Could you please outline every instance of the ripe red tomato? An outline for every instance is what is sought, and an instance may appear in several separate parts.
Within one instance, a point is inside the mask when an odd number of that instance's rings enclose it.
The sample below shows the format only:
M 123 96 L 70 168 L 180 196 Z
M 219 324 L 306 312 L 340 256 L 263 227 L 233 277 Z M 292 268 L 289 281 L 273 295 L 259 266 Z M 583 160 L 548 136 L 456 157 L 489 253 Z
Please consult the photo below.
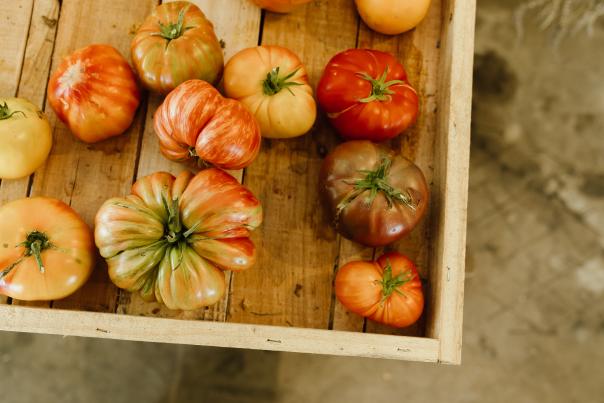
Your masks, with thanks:
M 424 305 L 424 297 L 420 278 L 414 263 L 403 255 L 396 252 L 391 252 L 383 255 L 376 261 L 357 261 L 349 262 L 338 270 L 335 281 L 335 292 L 338 299 L 347 309 L 359 315 L 384 324 L 395 327 L 408 327 L 417 321 L 422 313 Z
M 326 112 L 331 122 L 341 135 L 347 139 L 363 139 L 375 141 L 383 141 L 397 136 L 415 122 L 418 111 L 418 98 L 416 90 L 408 83 L 404 67 L 390 54 L 376 50 L 350 49 L 334 56 L 327 65 L 317 88 L 317 98 L 320 105 Z
M 169 159 L 177 161 L 184 161 L 195 158 L 224 169 L 241 169 L 250 164 L 258 154 L 261 140 L 260 128 L 253 115 L 238 101 L 222 97 L 218 91 L 204 80 L 190 80 L 180 85 L 169 94 L 156 112 L 154 118 L 154 128 L 159 139 L 161 152 Z
M 48 101 L 57 115 L 80 140 L 89 143 L 97 142 L 124 133 L 132 123 L 140 101 L 140 94 L 134 74 L 127 62 L 115 48 L 103 44 L 88 46 L 78 50 L 64 59 L 49 80 L 48 91 Z

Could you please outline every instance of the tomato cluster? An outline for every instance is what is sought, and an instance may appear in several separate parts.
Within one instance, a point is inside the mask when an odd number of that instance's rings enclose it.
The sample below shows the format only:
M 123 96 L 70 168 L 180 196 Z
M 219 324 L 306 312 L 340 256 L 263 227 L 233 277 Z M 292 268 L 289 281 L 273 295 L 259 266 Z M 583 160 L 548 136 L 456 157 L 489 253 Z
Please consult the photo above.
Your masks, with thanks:
M 224 65 L 222 49 L 211 23 L 197 6 L 182 0 L 159 5 L 143 23 L 130 43 L 133 69 L 115 47 L 103 44 L 89 45 L 65 57 L 48 81 L 48 101 L 53 110 L 79 140 L 90 144 L 123 134 L 133 123 L 141 98 L 139 84 L 166 97 L 152 119 L 163 156 L 174 161 L 194 160 L 214 167 L 195 174 L 186 171 L 176 177 L 160 171 L 137 180 L 128 196 L 108 199 L 96 214 L 94 240 L 101 256 L 107 261 L 109 276 L 118 287 L 141 294 L 146 301 L 157 300 L 172 309 L 195 309 L 216 303 L 225 295 L 225 270 L 242 271 L 254 265 L 256 252 L 249 233 L 262 223 L 262 206 L 253 194 L 222 169 L 241 169 L 252 163 L 259 151 L 262 137 L 278 139 L 302 136 L 311 130 L 317 117 L 317 106 L 304 64 L 291 50 L 278 46 L 262 46 L 241 50 Z M 428 187 L 420 168 L 382 142 L 402 134 L 418 116 L 418 94 L 408 80 L 404 67 L 390 54 L 372 49 L 350 49 L 337 54 L 328 62 L 317 88 L 317 101 L 336 131 L 347 141 L 336 147 L 324 160 L 320 175 L 320 188 L 337 229 L 344 237 L 369 246 L 386 246 L 409 234 L 425 214 L 428 203 Z M 84 283 L 94 267 L 95 253 L 91 230 L 70 206 L 54 199 L 30 197 L 0 206 L 0 293 L 23 300 L 56 299 L 69 295 Z M 335 283 L 336 296 L 354 313 L 395 326 L 409 326 L 422 314 L 423 296 L 417 270 L 410 260 L 392 251 L 373 262 L 349 262 L 339 270 Z M 29 176 L 44 162 L 51 149 L 51 128 L 45 116 L 26 100 L 0 98 L 0 179 Z M 408 29 L 424 17 L 428 0 L 409 9 L 406 21 L 379 15 L 369 1 L 356 0 L 360 15 L 370 26 L 387 33 Z M 311 0 L 253 0 L 260 6 L 274 12 L 287 12 Z M 225 97 L 214 87 L 222 81 Z

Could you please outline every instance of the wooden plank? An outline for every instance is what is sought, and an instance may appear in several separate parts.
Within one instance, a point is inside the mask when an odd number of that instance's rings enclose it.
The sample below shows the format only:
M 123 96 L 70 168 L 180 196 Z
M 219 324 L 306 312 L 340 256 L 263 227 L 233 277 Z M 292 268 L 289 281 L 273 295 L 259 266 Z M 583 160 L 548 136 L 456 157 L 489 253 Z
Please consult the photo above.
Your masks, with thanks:
M 132 126 L 125 135 L 93 145 L 88 145 L 78 141 L 60 121 L 47 105 L 54 138 L 53 150 L 45 166 L 35 175 L 31 194 L 55 197 L 68 203 L 81 214 L 86 222 L 92 225 L 97 209 L 109 195 L 125 193 L 129 188 L 133 176 L 139 138 L 144 112 L 141 107 Z M 155 0 L 116 0 L 109 2 L 99 0 L 82 2 L 74 0 L 63 0 L 51 70 L 54 71 L 63 58 L 75 50 L 92 43 L 108 43 L 115 47 L 126 57 L 129 53 L 130 38 L 128 33 L 132 26 L 146 16 L 155 4 Z M 105 266 L 99 265 L 86 285 L 72 296 L 54 303 L 55 307 L 71 309 L 109 311 L 115 310 L 116 288 L 109 282 Z
M 324 117 L 320 116 L 313 132 L 297 139 L 279 140 L 264 140 L 259 157 L 246 171 L 244 182 L 262 201 L 265 213 L 264 223 L 254 238 L 259 250 L 258 262 L 253 269 L 234 275 L 228 321 L 317 328 L 326 329 L 329 325 L 334 263 L 338 253 L 336 235 L 318 198 L 318 175 L 322 158 L 336 144 L 336 137 Z M 287 15 L 265 14 L 262 44 L 277 44 L 289 48 L 299 56 L 308 70 L 311 85 L 315 87 L 324 67 L 332 55 L 354 45 L 357 31 L 357 15 L 348 0 L 332 0 L 311 3 Z
M 225 61 L 241 49 L 257 45 L 260 31 L 260 10 L 249 0 L 231 0 L 227 3 L 210 0 L 196 0 L 192 2 L 199 6 L 209 19 L 213 22 L 217 35 L 225 43 Z M 226 319 L 231 273 L 227 271 L 227 292 L 222 301 L 211 307 L 194 311 L 173 311 L 158 303 L 145 303 L 140 296 L 121 291 L 117 312 L 131 314 L 178 318 L 215 320 L 222 321 Z M 162 97 L 152 94 L 149 99 L 145 128 L 143 136 L 137 176 L 139 178 L 157 171 L 164 171 L 176 174 L 189 167 L 182 164 L 171 161 L 162 156 L 159 149 L 159 144 L 153 129 L 153 114 L 162 101 Z M 241 181 L 243 170 L 230 172 Z
M 475 7 L 475 0 L 464 1 L 444 0 L 443 7 L 443 31 L 441 40 L 442 54 L 440 65 L 441 76 L 438 113 L 439 133 L 438 137 L 435 181 L 440 197 L 438 201 L 439 214 L 434 229 L 436 233 L 433 263 L 430 275 L 433 289 L 431 304 L 431 315 L 428 319 L 427 336 L 440 339 L 440 362 L 458 364 L 461 360 L 464 276 L 466 241 L 466 228 L 470 134 Z
M 426 18 L 414 30 L 398 36 L 385 36 L 371 30 L 365 24 L 361 24 L 359 35 L 359 47 L 376 49 L 388 52 L 396 56 L 406 69 L 410 83 L 418 92 L 420 108 L 417 122 L 402 135 L 389 143 L 392 147 L 400 150 L 403 155 L 412 160 L 420 167 L 426 178 L 428 184 L 432 184 L 434 173 L 434 143 L 437 136 L 437 98 L 440 75 L 438 69 L 439 64 L 441 28 L 441 0 L 433 0 Z M 390 245 L 388 249 L 397 250 L 412 259 L 416 264 L 422 278 L 427 280 L 431 249 L 431 216 L 429 211 L 425 218 L 412 233 L 400 241 Z M 365 328 L 368 333 L 378 333 L 420 336 L 424 334 L 426 312 L 417 324 L 405 329 L 396 329 L 382 325 L 368 320 Z M 432 195 L 438 190 L 434 186 L 430 186 Z M 425 296 L 429 300 L 428 288 Z M 430 209 L 435 208 L 432 203 Z
M 13 1 L 0 3 L 0 15 L 2 23 L 0 26 L 0 36 L 3 42 L 0 57 L 0 93 L 4 97 L 11 97 L 16 95 L 25 51 L 33 6 L 33 0 L 15 0 Z
M 307 329 L 201 321 L 181 320 L 109 314 L 105 313 L 40 309 L 2 305 L 0 309 L 0 330 L 4 330 L 127 340 L 241 348 L 349 356 L 357 356 L 430 362 L 435 362 L 438 358 L 438 341 L 434 339 L 369 334 L 313 329 Z

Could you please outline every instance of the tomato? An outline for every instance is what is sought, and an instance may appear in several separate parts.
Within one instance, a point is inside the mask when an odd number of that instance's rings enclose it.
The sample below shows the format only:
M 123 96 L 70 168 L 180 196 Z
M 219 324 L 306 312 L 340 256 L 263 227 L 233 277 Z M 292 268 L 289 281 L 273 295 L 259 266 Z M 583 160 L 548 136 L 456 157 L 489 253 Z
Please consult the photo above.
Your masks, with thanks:
M 50 79 L 48 87 L 48 99 L 51 106 L 58 116 L 80 140 L 89 143 L 97 142 L 124 133 L 132 123 L 140 101 L 140 95 L 134 74 L 127 62 L 116 49 L 108 45 L 91 45 L 76 51 L 64 59 Z
M 252 193 L 226 172 L 214 168 L 204 170 L 195 175 L 186 171 L 175 177 L 167 173 L 159 172 L 138 180 L 132 187 L 132 194 L 124 198 L 113 198 L 106 201 L 97 213 L 96 219 L 95 240 L 101 254 L 107 261 L 110 279 L 119 287 L 132 292 L 139 292 L 146 301 L 157 300 L 171 309 L 191 310 L 214 304 L 221 299 L 225 291 L 225 278 L 223 270 L 243 271 L 255 263 L 255 248 L 249 238 L 250 232 L 262 223 L 262 207 Z
M 430 0 L 355 0 L 358 12 L 365 23 L 372 29 L 380 33 L 390 35 L 396 35 L 405 32 L 414 28 L 423 20 L 427 13 L 431 2 Z
M 334 56 L 327 65 L 317 88 L 317 99 L 322 108 L 326 111 L 331 122 L 341 135 L 347 139 L 363 139 L 375 141 L 383 141 L 397 136 L 415 122 L 418 111 L 418 95 L 408 82 L 404 68 L 391 54 L 375 50 L 351 49 Z
M 50 125 L 44 113 L 27 100 L 18 98 L 0 98 L 0 179 L 14 179 L 28 176 L 44 163 L 48 156 L 52 145 L 52 134 Z
M 185 81 L 192 79 L 201 79 L 216 85 L 220 79 L 223 67 L 223 51 L 214 31 L 213 25 L 196 5 L 185 1 L 174 1 L 157 6 L 150 16 L 146 19 L 137 32 L 131 43 L 131 54 L 133 63 L 138 75 L 145 86 L 151 90 L 166 94 Z
M 313 0 L 253 0 L 258 6 L 273 12 L 282 13 L 287 13 L 293 11 L 297 7 L 304 4 L 308 3 Z
M 384 324 L 395 327 L 406 327 L 415 323 L 421 315 L 424 307 L 424 297 L 420 278 L 417 269 L 411 260 L 397 252 L 391 252 L 383 255 L 376 261 L 354 261 L 346 264 L 337 271 L 335 282 L 335 292 L 338 299 L 348 310 L 359 315 Z
M 222 97 L 216 89 L 206 82 L 199 80 L 189 80 L 179 86 L 169 94 L 154 115 L 154 128 L 159 139 L 161 152 L 169 159 L 177 161 L 197 159 L 223 169 L 240 169 L 250 164 L 258 154 L 261 140 L 260 129 L 252 114 L 238 101 Z
M 415 164 L 384 146 L 367 141 L 351 141 L 340 144 L 323 161 L 320 174 L 320 188 L 338 231 L 347 238 L 368 246 L 383 246 L 399 240 L 411 231 L 419 222 L 425 214 L 428 206 L 428 187 L 422 172 Z
M 37 197 L 12 201 L 0 207 L 0 294 L 25 301 L 61 299 L 71 294 L 84 284 L 92 272 L 95 260 L 93 243 L 91 230 L 72 208 L 61 201 L 49 198 Z
M 260 125 L 262 136 L 270 138 L 288 138 L 303 135 L 311 129 L 316 119 L 316 104 L 313 97 L 313 92 L 308 82 L 307 72 L 299 58 L 291 50 L 278 46 L 259 46 L 242 50 L 230 59 L 225 68 L 224 77 L 224 89 L 227 96 L 240 101 L 252 112 Z

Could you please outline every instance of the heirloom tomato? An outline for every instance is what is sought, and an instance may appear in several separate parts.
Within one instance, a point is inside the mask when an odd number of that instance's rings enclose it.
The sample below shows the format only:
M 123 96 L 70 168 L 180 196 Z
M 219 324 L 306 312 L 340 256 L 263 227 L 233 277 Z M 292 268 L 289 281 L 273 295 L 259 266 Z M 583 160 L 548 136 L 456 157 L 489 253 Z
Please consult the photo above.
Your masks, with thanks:
M 175 88 L 180 84 L 191 79 L 201 79 L 216 85 L 220 79 L 223 67 L 223 51 L 214 31 L 213 25 L 196 5 L 185 1 L 174 1 L 157 6 L 150 16 L 146 19 L 137 32 L 131 44 L 131 56 L 138 75 L 145 86 L 150 89 L 162 93 L 167 93 Z
M 253 0 L 258 6 L 265 9 L 273 12 L 282 13 L 287 13 L 293 11 L 297 7 L 304 4 L 311 2 L 313 0 Z
M 414 28 L 423 20 L 427 13 L 430 5 L 431 0 L 355 0 L 358 12 L 365 23 L 373 30 L 383 34 L 392 35 L 396 35 L 405 32 Z
M 140 101 L 140 94 L 134 74 L 128 63 L 114 47 L 100 44 L 88 46 L 78 50 L 63 60 L 50 79 L 48 87 L 48 99 L 51 106 L 58 116 L 80 140 L 89 143 L 97 142 L 124 133 L 132 123 Z
M 260 125 L 262 136 L 270 138 L 288 138 L 303 135 L 311 129 L 316 117 L 316 106 L 308 80 L 306 71 L 299 58 L 291 50 L 278 46 L 259 46 L 242 50 L 230 59 L 225 68 L 224 77 L 224 90 L 228 97 L 238 100 L 252 112 Z
M 375 144 L 369 141 L 351 141 L 340 144 L 323 161 L 320 174 L 320 184 L 322 193 L 332 214 L 337 230 L 345 237 L 368 246 L 384 246 L 398 240 L 410 232 L 419 222 L 426 212 L 428 203 L 428 186 L 420 169 L 412 162 L 382 145 Z
M 16 299 L 29 301 L 61 299 L 71 294 L 84 284 L 93 270 L 94 262 L 94 247 L 91 230 L 72 208 L 58 200 L 40 197 L 12 201 L 0 207 L 0 293 Z
M 158 172 L 138 180 L 132 187 L 132 194 L 126 197 L 109 199 L 102 206 L 96 216 L 95 240 L 102 256 L 106 259 L 111 280 L 119 287 L 132 292 L 139 292 L 146 301 L 156 300 L 172 309 L 191 310 L 214 304 L 221 299 L 225 291 L 225 278 L 223 270 L 243 271 L 255 263 L 255 247 L 249 238 L 250 232 L 262 223 L 262 209 L 259 202 L 250 191 L 237 182 L 230 174 L 212 167 L 194 175 L 186 171 L 175 177 L 168 173 Z
M 44 163 L 50 151 L 52 144 L 52 134 L 50 124 L 42 111 L 25 99 L 15 98 L 0 98 L 0 179 L 14 179 L 28 176 Z
M 317 98 L 320 105 L 326 112 L 332 124 L 345 139 L 362 139 L 376 141 L 383 141 L 397 136 L 415 122 L 418 111 L 418 97 L 414 88 L 408 83 L 406 73 L 403 67 L 394 56 L 381 51 L 361 49 L 351 49 L 335 55 L 327 65 L 317 88 Z
M 391 252 L 383 255 L 376 261 L 355 261 L 347 263 L 338 270 L 335 281 L 335 292 L 338 299 L 348 310 L 359 315 L 384 324 L 395 327 L 406 327 L 415 323 L 421 315 L 424 307 L 424 297 L 418 272 L 413 262 L 403 255 L 396 252 Z
M 195 158 L 223 169 L 240 169 L 250 164 L 258 154 L 261 140 L 260 128 L 252 114 L 238 101 L 222 97 L 216 89 L 206 82 L 199 80 L 189 80 L 179 86 L 169 94 L 154 115 L 154 128 L 159 139 L 161 152 L 169 159 L 177 161 L 184 161 Z

